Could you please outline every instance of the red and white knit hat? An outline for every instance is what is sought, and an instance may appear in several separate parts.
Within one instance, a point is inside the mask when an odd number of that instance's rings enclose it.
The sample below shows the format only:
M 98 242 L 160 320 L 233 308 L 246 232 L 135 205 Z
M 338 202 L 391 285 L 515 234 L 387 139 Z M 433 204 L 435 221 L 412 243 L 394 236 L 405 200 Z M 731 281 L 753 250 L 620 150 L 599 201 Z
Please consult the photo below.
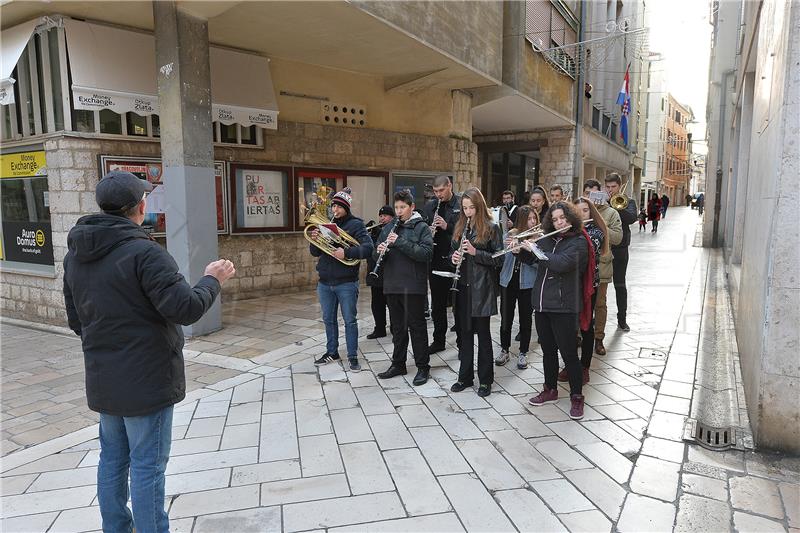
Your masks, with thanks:
M 351 209 L 352 199 L 351 195 L 352 191 L 349 187 L 345 187 L 344 189 L 336 193 L 333 198 L 332 201 L 333 204 L 337 204 L 344 208 L 345 208 L 349 213 Z

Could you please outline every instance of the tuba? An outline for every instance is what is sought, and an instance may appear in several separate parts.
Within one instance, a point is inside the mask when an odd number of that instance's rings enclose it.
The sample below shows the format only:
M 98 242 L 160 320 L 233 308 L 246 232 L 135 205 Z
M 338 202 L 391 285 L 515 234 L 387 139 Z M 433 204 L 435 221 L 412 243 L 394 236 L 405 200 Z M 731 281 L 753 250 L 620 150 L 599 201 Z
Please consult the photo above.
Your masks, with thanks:
M 318 248 L 325 253 L 335 258 L 334 253 L 336 248 L 342 248 L 346 249 L 360 244 L 357 240 L 342 229 L 338 227 L 338 235 L 332 234 L 331 232 L 323 230 L 321 226 L 332 223 L 327 218 L 314 211 L 307 216 L 305 221 L 304 236 L 310 243 Z M 336 259 L 344 264 L 350 266 L 355 266 L 359 264 L 360 259 Z M 319 234 L 316 239 L 312 238 L 311 233 L 314 229 L 319 229 Z
M 609 198 L 609 205 L 613 208 L 617 210 L 624 210 L 628 207 L 629 200 L 625 194 L 628 183 L 627 181 L 623 186 L 620 192 Z

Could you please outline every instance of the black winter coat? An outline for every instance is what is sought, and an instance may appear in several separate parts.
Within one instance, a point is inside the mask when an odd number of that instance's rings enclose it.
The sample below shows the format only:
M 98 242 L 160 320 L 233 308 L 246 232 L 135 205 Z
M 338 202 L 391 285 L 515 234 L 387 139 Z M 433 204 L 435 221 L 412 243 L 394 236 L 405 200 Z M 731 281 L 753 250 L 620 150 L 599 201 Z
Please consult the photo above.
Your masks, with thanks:
M 81 337 L 85 364 L 86 391 L 89 409 L 116 416 L 141 416 L 179 402 L 185 398 L 185 383 L 183 354 L 184 336 L 179 324 L 188 325 L 200 319 L 210 307 L 220 291 L 220 285 L 214 277 L 204 276 L 193 288 L 186 282 L 173 258 L 138 225 L 126 218 L 104 214 L 95 214 L 80 218 L 68 235 L 68 251 L 64 259 L 64 293 L 69 327 Z
M 588 251 L 585 238 L 582 234 L 568 233 L 546 238 L 537 243 L 548 259 L 540 260 L 528 251 L 520 252 L 521 260 L 528 262 L 538 261 L 537 278 L 532 292 L 533 308 L 536 312 L 571 313 L 580 313 L 582 306 L 582 276 L 586 269 L 588 260 Z
M 410 219 L 395 226 L 396 219 L 385 226 L 378 240 L 379 244 L 386 240 L 393 227 L 398 236 L 396 241 L 388 248 L 384 256 L 381 268 L 383 272 L 383 294 L 427 294 L 428 284 L 428 266 L 433 254 L 433 238 L 428 224 L 418 213 L 414 213 Z M 378 255 L 376 250 L 374 257 Z
M 631 234 L 630 225 L 634 223 L 638 220 L 638 210 L 635 201 L 630 198 L 626 209 L 616 211 L 619 213 L 622 224 L 623 234 L 622 240 L 619 245 L 612 246 L 612 250 L 621 248 L 625 248 L 629 246 L 631 238 Z
M 460 278 L 458 282 L 459 291 L 469 291 L 471 302 L 471 317 L 488 317 L 497 314 L 497 299 L 499 295 L 499 270 L 505 261 L 503 256 L 493 258 L 492 254 L 503 249 L 502 231 L 497 224 L 492 224 L 490 238 L 485 242 L 477 244 L 474 240 L 474 232 L 470 231 L 467 238 L 476 248 L 475 256 L 465 254 L 460 268 Z M 460 241 L 452 241 L 452 254 L 460 245 Z
M 453 271 L 454 267 L 450 260 L 451 244 L 454 229 L 460 215 L 460 197 L 454 193 L 449 202 L 442 202 L 437 213 L 446 221 L 448 226 L 446 230 L 437 229 L 434 238 L 434 244 L 433 257 L 430 265 L 432 270 Z M 434 199 L 426 203 L 423 209 L 423 216 L 429 227 L 433 222 L 438 200 Z
M 335 258 L 323 252 L 314 245 L 309 245 L 311 255 L 319 258 L 317 269 L 320 282 L 326 285 L 337 285 L 342 283 L 358 281 L 360 262 L 353 266 L 346 265 Z M 350 259 L 366 259 L 370 257 L 374 249 L 372 241 L 362 220 L 348 213 L 343 219 L 333 219 L 336 224 L 359 242 L 359 246 L 351 246 L 345 250 L 345 258 Z

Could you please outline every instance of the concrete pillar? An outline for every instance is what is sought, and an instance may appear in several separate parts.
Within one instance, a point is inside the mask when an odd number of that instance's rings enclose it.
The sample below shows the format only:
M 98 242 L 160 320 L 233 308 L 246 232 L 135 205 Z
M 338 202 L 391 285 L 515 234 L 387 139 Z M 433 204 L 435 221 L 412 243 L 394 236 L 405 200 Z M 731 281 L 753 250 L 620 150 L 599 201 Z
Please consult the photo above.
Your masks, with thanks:
M 207 21 L 188 15 L 173 1 L 157 1 L 152 3 L 155 28 L 161 134 L 161 147 L 164 181 L 166 185 L 166 216 L 167 248 L 178 264 L 180 271 L 191 285 L 195 283 L 203 276 L 205 265 L 218 258 L 217 224 L 213 159 L 208 28 Z M 193 336 L 206 334 L 221 328 L 221 308 L 218 300 L 214 306 L 200 321 L 183 329 L 187 335 Z
M 729 260 L 732 264 L 741 264 L 744 234 L 744 228 L 747 215 L 747 197 L 752 129 L 753 105 L 755 78 L 755 72 L 745 74 L 742 106 L 740 120 L 740 128 L 737 171 L 737 186 L 735 192 L 732 229 L 733 235 Z

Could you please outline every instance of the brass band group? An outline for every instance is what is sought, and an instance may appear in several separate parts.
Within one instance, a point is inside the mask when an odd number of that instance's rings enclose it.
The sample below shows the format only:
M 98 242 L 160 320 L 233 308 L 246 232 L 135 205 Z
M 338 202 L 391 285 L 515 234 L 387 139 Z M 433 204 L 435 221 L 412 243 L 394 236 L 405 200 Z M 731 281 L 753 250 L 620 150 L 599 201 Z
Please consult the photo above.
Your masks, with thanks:
M 375 328 L 366 338 L 373 339 L 386 336 L 386 312 L 388 308 L 393 347 L 391 365 L 377 376 L 383 380 L 405 375 L 409 337 L 417 371 L 412 384 L 423 385 L 429 378 L 431 354 L 445 350 L 451 307 L 460 367 L 457 380 L 450 389 L 457 393 L 475 386 L 475 339 L 477 335 L 477 395 L 491 395 L 495 366 L 505 365 L 515 356 L 517 368 L 526 369 L 534 330 L 543 355 L 544 384 L 540 393 L 528 401 L 533 407 L 558 401 L 558 381 L 569 383 L 572 419 L 582 419 L 584 407 L 582 387 L 588 380 L 593 353 L 604 355 L 608 285 L 613 281 L 616 296 L 618 329 L 628 332 L 626 276 L 631 225 L 639 215 L 634 201 L 625 196 L 621 176 L 612 172 L 602 183 L 587 179 L 581 196 L 569 200 L 560 186 L 532 189 L 527 202 L 519 206 L 512 191 L 503 192 L 503 205 L 491 210 L 480 190 L 473 187 L 456 194 L 449 176 L 438 176 L 433 183 L 434 198 L 419 209 L 410 190 L 395 192 L 392 205 L 380 208 L 377 222 L 367 226 L 351 213 L 351 190 L 338 191 L 329 202 L 333 218 L 317 217 L 307 227 L 311 255 L 318 257 L 318 293 L 327 336 L 326 352 L 314 362 L 318 366 L 339 360 L 338 311 L 343 315 L 349 369 L 355 373 L 361 370 L 358 358 L 357 306 L 360 260 L 367 260 Z M 490 317 L 501 313 L 500 352 L 494 355 Z M 433 332 L 430 344 L 426 316 L 429 290 Z M 512 348 L 512 331 L 516 314 L 518 320 L 517 351 Z M 564 367 L 559 371 L 559 353 Z

